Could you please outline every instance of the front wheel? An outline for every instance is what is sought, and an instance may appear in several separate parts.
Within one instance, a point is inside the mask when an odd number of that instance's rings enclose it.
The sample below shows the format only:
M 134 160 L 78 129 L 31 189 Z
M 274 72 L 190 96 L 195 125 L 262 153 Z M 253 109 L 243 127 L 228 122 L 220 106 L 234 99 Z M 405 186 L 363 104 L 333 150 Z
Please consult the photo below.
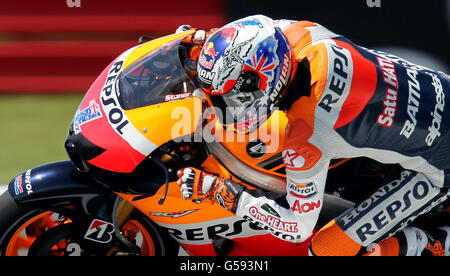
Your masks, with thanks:
M 31 208 L 27 206 L 18 204 L 6 191 L 0 198 L 0 243 L 0 255 L 5 256 L 27 256 L 31 255 L 48 256 L 65 256 L 92 255 L 92 248 L 83 248 L 87 243 L 79 242 L 80 237 L 79 228 L 68 218 L 60 214 L 50 211 Z M 152 256 L 177 255 L 179 247 L 173 239 L 166 233 L 161 231 L 152 221 L 138 214 L 130 218 L 122 227 L 121 232 L 125 238 L 132 243 L 136 249 L 132 252 L 124 252 L 112 246 L 107 254 L 118 255 L 126 255 L 135 254 L 143 256 Z

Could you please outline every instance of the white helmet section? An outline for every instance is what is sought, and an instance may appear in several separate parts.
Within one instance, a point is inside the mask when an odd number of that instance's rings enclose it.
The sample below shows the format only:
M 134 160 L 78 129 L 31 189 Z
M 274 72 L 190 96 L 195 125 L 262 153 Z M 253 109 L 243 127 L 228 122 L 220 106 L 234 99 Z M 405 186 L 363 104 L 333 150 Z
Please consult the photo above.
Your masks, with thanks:
M 228 45 L 214 45 L 218 51 L 223 47 L 223 55 L 219 52 L 215 54 L 221 57 L 215 62 L 210 75 L 211 77 L 202 75 L 200 71 L 199 77 L 203 82 L 211 83 L 214 91 L 220 91 L 217 94 L 228 92 L 236 83 L 245 65 L 245 60 L 255 55 L 258 49 L 257 45 L 275 34 L 274 24 L 272 19 L 262 15 L 255 15 L 231 22 L 218 30 L 228 36 Z M 279 59 L 277 62 L 274 66 L 279 66 Z M 204 45 L 208 47 L 208 39 Z M 276 51 L 276 49 L 271 50 Z

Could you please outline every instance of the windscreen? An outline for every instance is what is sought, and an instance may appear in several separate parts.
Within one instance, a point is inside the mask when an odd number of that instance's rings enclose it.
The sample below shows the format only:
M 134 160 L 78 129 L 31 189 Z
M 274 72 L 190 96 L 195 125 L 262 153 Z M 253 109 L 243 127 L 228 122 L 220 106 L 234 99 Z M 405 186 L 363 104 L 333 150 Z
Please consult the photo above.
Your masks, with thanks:
M 180 44 L 181 39 L 165 44 L 156 50 L 132 64 L 120 75 L 116 84 L 120 103 L 123 109 L 128 110 L 151 105 L 164 102 L 191 97 L 194 90 L 198 87 L 193 79 L 189 77 L 184 68 L 183 63 L 186 62 L 185 55 L 186 50 L 184 46 Z

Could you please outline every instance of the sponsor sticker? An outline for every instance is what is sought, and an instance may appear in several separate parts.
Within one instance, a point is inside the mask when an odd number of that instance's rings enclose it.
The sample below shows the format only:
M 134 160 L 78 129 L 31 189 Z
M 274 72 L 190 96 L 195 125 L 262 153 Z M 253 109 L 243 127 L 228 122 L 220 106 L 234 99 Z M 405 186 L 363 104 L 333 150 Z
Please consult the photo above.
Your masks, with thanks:
M 192 93 L 188 92 L 190 93 L 173 94 L 166 95 L 164 100 L 165 102 L 179 100 L 187 98 L 190 98 L 192 95 Z
M 111 241 L 113 236 L 111 235 L 114 231 L 114 227 L 111 223 L 97 219 L 94 219 L 85 234 L 84 238 L 95 242 L 103 243 L 107 243 Z
M 182 211 L 170 212 L 151 212 L 150 215 L 155 216 L 160 216 L 167 217 L 178 218 L 192 213 L 199 210 L 200 209 L 195 209 L 191 210 Z
M 268 214 L 265 214 L 259 211 L 257 207 L 253 206 L 249 208 L 249 213 L 253 218 L 266 224 L 272 228 L 278 230 L 286 232 L 294 233 L 298 232 L 298 226 L 297 222 L 287 222 L 283 221 L 279 218 Z
M 81 125 L 93 121 L 102 117 L 102 112 L 101 112 L 99 104 L 94 100 L 92 100 L 89 104 L 89 106 L 79 111 L 75 116 L 73 123 L 73 131 L 77 134 L 81 132 Z
M 284 151 L 283 151 L 282 155 L 283 161 L 287 169 L 288 168 L 299 168 L 303 167 L 305 163 L 305 159 L 297 152 L 295 150 L 289 149 Z
M 441 200 L 442 196 L 439 189 L 435 189 L 433 186 L 423 175 L 404 171 L 401 180 L 395 180 L 379 188 L 375 193 L 365 200 L 347 211 L 336 219 L 337 224 L 355 241 L 365 246 L 379 238 L 387 231 L 408 221 L 408 218 L 417 216 L 425 206 L 436 206 L 433 202 Z
M 396 113 L 398 97 L 398 80 L 394 63 L 391 60 L 377 56 L 376 58 L 379 65 L 382 70 L 383 77 L 383 81 L 386 85 L 386 94 L 385 98 L 382 102 L 383 106 L 382 112 L 378 115 L 377 119 L 377 123 L 381 126 L 390 128 L 393 124 Z
M 291 195 L 295 197 L 304 199 L 305 198 L 310 198 L 317 194 L 317 190 L 316 185 L 312 182 L 311 182 L 304 184 L 299 184 L 295 183 L 292 179 L 288 179 L 288 187 L 290 191 L 289 192 Z
M 20 176 L 16 176 L 14 181 L 14 185 L 15 195 L 18 195 L 22 193 L 23 191 L 23 189 L 22 182 L 23 184 L 22 175 L 18 175 Z
M 31 169 L 25 172 L 25 174 L 22 174 L 15 177 L 14 182 L 14 187 L 15 195 L 18 195 L 23 193 L 24 191 L 24 186 L 28 195 L 32 193 L 33 193 L 33 191 L 31 181 Z

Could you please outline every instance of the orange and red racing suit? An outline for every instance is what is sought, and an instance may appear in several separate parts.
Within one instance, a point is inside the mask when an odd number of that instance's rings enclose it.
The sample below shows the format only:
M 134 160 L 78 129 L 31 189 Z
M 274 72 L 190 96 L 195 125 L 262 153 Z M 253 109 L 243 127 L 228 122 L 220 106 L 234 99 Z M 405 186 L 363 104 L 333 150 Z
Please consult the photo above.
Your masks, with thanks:
M 322 228 L 315 236 L 311 244 L 311 253 L 319 255 L 356 255 L 362 247 L 381 240 L 405 226 L 405 223 L 447 198 L 450 166 L 449 110 L 450 81 L 446 74 L 413 64 L 393 55 L 361 47 L 315 23 L 304 21 L 278 20 L 275 25 L 282 29 L 292 47 L 298 62 L 308 63 L 310 75 L 310 93 L 297 99 L 286 113 L 289 122 L 282 156 L 286 168 L 287 188 L 286 199 L 288 206 L 261 194 L 244 191 L 239 199 L 236 214 L 258 223 L 277 237 L 294 242 L 304 241 L 312 235 L 322 207 L 328 168 L 331 160 L 337 158 L 369 157 L 379 162 L 400 164 L 405 170 L 399 179 L 385 184 L 371 197 L 347 211 Z

